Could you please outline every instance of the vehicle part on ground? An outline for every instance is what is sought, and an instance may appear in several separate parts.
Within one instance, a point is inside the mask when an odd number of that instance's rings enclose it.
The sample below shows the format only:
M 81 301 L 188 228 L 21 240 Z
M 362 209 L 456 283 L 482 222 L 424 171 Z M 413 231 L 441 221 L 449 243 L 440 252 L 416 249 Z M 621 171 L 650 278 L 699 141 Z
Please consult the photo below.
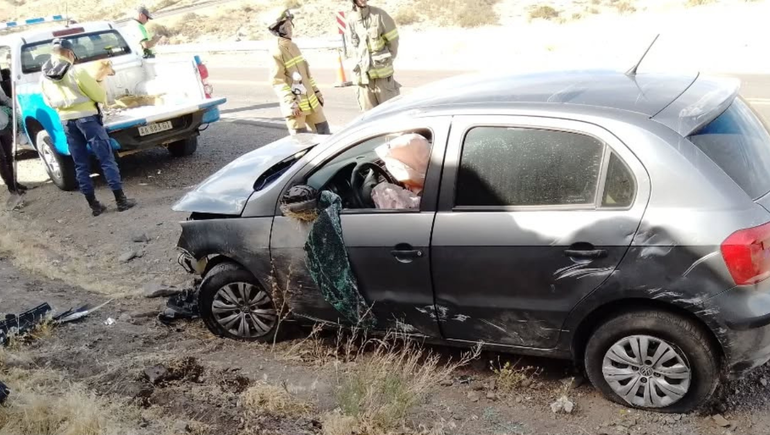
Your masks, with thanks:
M 10 314 L 6 315 L 5 319 L 0 322 L 0 345 L 7 345 L 11 337 L 21 336 L 31 331 L 38 325 L 45 321 L 53 310 L 48 303 L 44 303 L 19 315 Z
M 255 279 L 253 275 L 236 264 L 229 262 L 223 262 L 212 268 L 202 282 L 198 299 L 200 315 L 209 330 L 216 335 L 239 340 L 250 341 L 271 342 L 280 333 L 278 312 L 271 294 Z
M 183 319 L 194 319 L 199 317 L 199 307 L 198 303 L 199 293 L 198 289 L 189 288 L 172 295 L 168 300 L 165 308 L 158 316 L 159 321 L 167 325 Z
M 75 321 L 87 316 L 92 313 L 97 311 L 112 301 L 111 299 L 95 307 L 91 308 L 89 304 L 84 305 L 76 309 L 71 309 L 53 317 L 53 321 L 58 324 L 60 324 Z
M 37 133 L 35 144 L 38 154 L 49 176 L 54 184 L 61 189 L 67 191 L 75 190 L 78 186 L 76 178 L 74 162 L 70 156 L 65 156 L 57 153 L 52 144 L 50 136 L 46 130 L 42 130 Z
M 700 325 L 684 317 L 664 311 L 646 310 L 628 312 L 611 319 L 597 328 L 588 343 L 585 353 L 585 367 L 590 381 L 608 398 L 623 405 L 674 413 L 688 412 L 703 406 L 714 392 L 719 382 L 719 356 L 707 334 Z
M 376 320 L 372 314 L 371 309 L 359 291 L 357 280 L 353 272 L 344 242 L 340 217 L 340 213 L 342 209 L 341 198 L 332 192 L 325 190 L 321 192 L 319 200 L 319 214 L 310 231 L 305 245 L 306 263 L 312 277 L 326 301 L 330 304 L 347 320 L 358 327 L 371 328 L 375 326 Z
M 197 136 L 193 136 L 180 141 L 174 142 L 168 145 L 168 150 L 172 156 L 177 157 L 182 157 L 189 156 L 195 153 L 197 149 L 198 144 L 198 140 Z
M 281 198 L 280 209 L 282 213 L 288 217 L 305 222 L 313 222 L 318 216 L 318 198 L 319 194 L 317 190 L 310 186 L 304 185 L 298 185 L 290 188 Z

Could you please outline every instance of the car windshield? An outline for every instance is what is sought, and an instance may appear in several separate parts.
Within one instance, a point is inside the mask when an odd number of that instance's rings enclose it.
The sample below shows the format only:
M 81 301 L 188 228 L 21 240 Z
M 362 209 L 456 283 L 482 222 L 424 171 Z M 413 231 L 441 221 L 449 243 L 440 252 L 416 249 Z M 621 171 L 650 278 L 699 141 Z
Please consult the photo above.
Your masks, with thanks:
M 770 191 L 770 135 L 764 124 L 747 103 L 738 97 L 725 112 L 696 133 L 688 138 L 729 176 L 753 199 L 759 199 Z
M 130 53 L 131 49 L 121 35 L 115 30 L 96 32 L 67 37 L 73 44 L 75 54 L 77 58 L 75 64 L 84 63 Z M 51 40 L 47 40 L 24 45 L 21 50 L 22 70 L 24 74 L 39 72 L 46 61 L 51 57 Z

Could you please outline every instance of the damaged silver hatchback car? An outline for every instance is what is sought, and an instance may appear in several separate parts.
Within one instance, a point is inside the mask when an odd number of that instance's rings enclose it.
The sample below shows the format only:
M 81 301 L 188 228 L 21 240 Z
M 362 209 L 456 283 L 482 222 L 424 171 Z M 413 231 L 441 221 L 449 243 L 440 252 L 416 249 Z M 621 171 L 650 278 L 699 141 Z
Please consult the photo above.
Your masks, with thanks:
M 203 277 L 199 298 L 200 313 L 213 333 L 239 340 L 272 340 L 282 308 L 296 321 L 354 325 L 467 346 L 482 342 L 491 349 L 574 360 L 607 397 L 626 406 L 685 413 L 706 403 L 723 377 L 736 377 L 770 360 L 770 135 L 760 119 L 738 95 L 738 81 L 693 75 L 629 74 L 601 71 L 504 76 L 463 76 L 425 87 L 376 108 L 331 137 L 300 135 L 286 138 L 246 154 L 211 176 L 176 204 L 174 210 L 190 212 L 179 242 L 182 264 Z

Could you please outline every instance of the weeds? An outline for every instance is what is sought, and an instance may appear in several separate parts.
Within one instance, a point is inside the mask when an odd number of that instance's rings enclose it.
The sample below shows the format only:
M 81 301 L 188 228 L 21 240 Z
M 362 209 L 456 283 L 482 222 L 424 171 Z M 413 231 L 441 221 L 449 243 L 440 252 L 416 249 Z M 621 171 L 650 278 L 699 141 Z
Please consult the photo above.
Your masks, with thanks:
M 510 393 L 520 386 L 527 386 L 531 384 L 533 378 L 537 377 L 542 373 L 542 369 L 530 366 L 522 367 L 517 367 L 521 359 L 512 364 L 509 360 L 502 365 L 499 356 L 495 365 L 494 361 L 490 361 L 491 369 L 496 376 L 496 385 L 501 392 Z
M 410 6 L 405 8 L 403 7 L 398 10 L 394 16 L 394 19 L 397 25 L 402 26 L 406 26 L 415 24 L 421 21 L 421 17 L 417 13 L 413 7 Z
M 285 0 L 284 3 L 284 7 L 287 9 L 297 9 L 302 7 L 302 3 L 301 0 Z
M 480 348 L 464 354 L 459 361 L 442 364 L 440 357 L 432 352 L 427 351 L 417 344 L 396 334 L 391 334 L 383 340 L 370 340 L 364 343 L 363 348 L 374 348 L 370 355 L 359 353 L 355 360 L 355 366 L 345 377 L 339 386 L 337 398 L 341 414 L 348 422 L 355 421 L 356 430 L 361 433 L 373 434 L 388 433 L 402 427 L 407 416 L 432 388 L 448 378 L 457 368 L 465 365 L 480 355 Z
M 248 408 L 254 412 L 260 413 L 265 412 L 273 416 L 282 417 L 297 417 L 305 415 L 311 411 L 312 407 L 308 404 L 290 394 L 285 385 L 281 387 L 274 386 L 263 383 L 258 383 L 245 391 L 242 395 L 243 404 Z
M 629 2 L 627 1 L 621 1 L 613 4 L 613 5 L 618 12 L 622 14 L 628 13 L 632 13 L 636 12 L 636 8 Z
M 715 0 L 688 0 L 687 2 L 687 6 L 692 7 L 700 6 L 709 4 L 714 3 Z
M 539 19 L 550 20 L 558 18 L 561 13 L 549 5 L 541 5 L 531 9 L 529 15 L 530 21 L 535 19 Z

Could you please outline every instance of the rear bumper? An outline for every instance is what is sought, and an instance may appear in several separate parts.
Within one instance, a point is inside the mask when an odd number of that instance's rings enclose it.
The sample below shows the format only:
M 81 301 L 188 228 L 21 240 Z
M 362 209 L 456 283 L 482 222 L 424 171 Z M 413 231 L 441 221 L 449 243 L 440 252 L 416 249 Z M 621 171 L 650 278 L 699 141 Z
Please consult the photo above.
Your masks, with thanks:
M 752 286 L 742 286 L 731 289 L 709 300 L 707 304 L 708 309 L 717 310 L 719 321 L 723 326 L 716 332 L 723 345 L 726 358 L 726 368 L 728 372 L 728 377 L 732 379 L 741 377 L 746 373 L 770 361 L 770 282 Z
M 201 111 L 196 112 L 171 119 L 173 128 L 170 130 L 145 136 L 139 135 L 139 126 L 134 126 L 119 130 L 109 132 L 110 137 L 116 141 L 119 146 L 118 151 L 130 151 L 146 149 L 164 145 L 183 140 L 198 134 L 198 129 L 204 122 L 204 116 L 207 112 Z

